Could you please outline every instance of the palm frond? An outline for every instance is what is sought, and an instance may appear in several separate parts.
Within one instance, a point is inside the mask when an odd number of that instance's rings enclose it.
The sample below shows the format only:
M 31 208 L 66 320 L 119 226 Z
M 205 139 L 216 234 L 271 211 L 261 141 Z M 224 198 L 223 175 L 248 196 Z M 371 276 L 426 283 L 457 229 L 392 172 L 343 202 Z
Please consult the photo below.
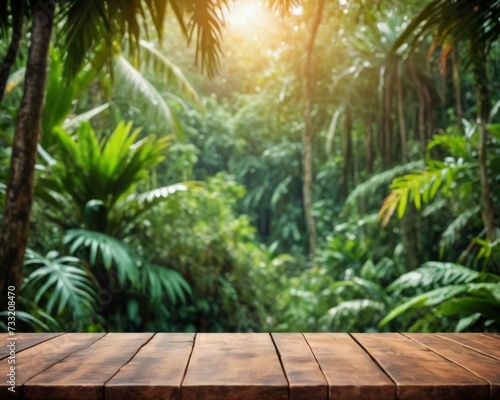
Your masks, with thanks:
M 115 77 L 117 85 L 119 85 L 120 91 L 123 95 L 133 98 L 139 93 L 140 99 L 145 102 L 145 106 L 144 110 L 147 115 L 158 120 L 156 125 L 160 126 L 164 125 L 172 132 L 177 132 L 177 128 L 170 108 L 156 88 L 136 69 L 121 55 L 115 59 L 114 65 Z
M 173 270 L 163 266 L 147 262 L 144 262 L 141 267 L 141 286 L 145 293 L 147 293 L 152 302 L 158 302 L 166 297 L 172 304 L 176 304 L 179 300 L 184 303 L 186 300 L 185 293 L 191 295 L 191 289 L 189 285 L 179 273 Z
M 137 219 L 141 215 L 167 199 L 171 195 L 178 192 L 184 192 L 191 189 L 197 189 L 201 187 L 199 183 L 195 182 L 185 182 L 158 188 L 142 193 L 133 193 L 128 196 L 117 204 L 114 210 L 108 215 L 109 221 L 108 227 L 112 230 L 114 227 L 118 227 Z
M 299 0 L 268 0 L 268 5 L 270 9 L 282 16 L 288 16 L 293 7 L 296 7 L 301 5 L 303 3 Z
M 444 286 L 413 297 L 407 301 L 399 305 L 389 312 L 385 318 L 379 323 L 379 327 L 383 327 L 392 320 L 411 310 L 419 310 L 431 307 L 435 307 L 434 316 L 439 318 L 443 315 L 456 315 L 469 316 L 469 311 L 473 314 L 478 313 L 485 315 L 487 317 L 493 317 L 496 321 L 500 321 L 500 315 L 498 311 L 500 308 L 500 279 L 497 275 L 495 283 L 472 283 Z M 460 300 L 464 297 L 456 297 L 465 294 L 466 296 L 475 295 L 475 302 Z M 479 308 L 479 304 L 484 306 L 487 302 L 489 306 L 485 308 Z M 413 325 L 418 327 L 418 321 Z M 422 319 L 427 319 L 427 316 Z
M 355 289 L 355 295 L 359 295 L 368 296 L 372 299 L 383 299 L 387 297 L 386 293 L 382 287 L 378 284 L 370 280 L 364 279 L 358 277 L 354 277 L 350 280 L 342 281 L 338 281 L 333 284 L 330 288 L 336 291 L 336 289 L 343 289 L 347 287 L 351 287 Z
M 143 50 L 142 57 L 143 55 L 145 65 L 151 65 L 154 71 L 156 77 L 162 80 L 166 84 L 176 87 L 184 99 L 194 102 L 198 108 L 203 110 L 204 107 L 198 94 L 194 88 L 183 73 L 181 69 L 172 62 L 153 45 L 155 44 L 142 40 L 139 43 Z
M 25 324 L 31 327 L 34 332 L 59 332 L 64 330 L 60 325 L 55 319 L 38 307 L 31 310 L 29 312 L 16 310 L 16 319 Z M 5 317 L 0 320 L 0 327 L 3 331 L 7 331 L 7 324 L 3 321 L 7 321 L 8 311 L 0 312 L 0 317 Z
M 477 279 L 480 275 L 480 273 L 471 269 L 458 264 L 442 262 L 427 262 L 421 267 L 402 275 L 388 286 L 389 291 L 395 292 L 396 296 L 406 289 L 412 289 L 419 288 L 428 289 L 433 288 L 439 285 L 456 285 L 471 282 Z
M 89 261 L 91 265 L 96 265 L 102 261 L 106 269 L 110 270 L 114 265 L 116 268 L 118 282 L 123 285 L 126 283 L 127 279 L 134 285 L 139 284 L 139 262 L 130 249 L 123 243 L 115 238 L 100 232 L 83 229 L 72 229 L 66 232 L 63 240 L 65 244 L 71 245 L 70 252 L 74 254 L 81 246 L 89 250 Z
M 396 52 L 405 42 L 410 42 L 413 48 L 417 44 L 419 39 L 432 32 L 436 40 L 442 43 L 452 44 L 464 40 L 472 40 L 477 44 L 481 43 L 488 48 L 500 35 L 500 22 L 498 18 L 500 11 L 500 0 L 479 0 L 475 1 L 465 0 L 446 1 L 438 0 L 433 0 L 413 19 L 395 43 L 392 50 Z
M 164 158 L 163 152 L 168 145 L 168 137 L 159 139 L 149 136 L 136 142 L 140 130 L 132 130 L 132 123 L 120 122 L 108 138 L 99 138 L 88 122 L 81 124 L 75 137 L 62 130 L 58 131 L 60 143 L 65 151 L 65 156 L 54 170 L 56 177 L 60 180 L 62 187 L 71 197 L 82 214 L 88 201 L 97 199 L 103 201 L 107 208 L 111 209 L 115 203 L 129 194 L 136 183 L 148 177 L 149 169 L 159 164 Z
M 92 313 L 96 294 L 93 283 L 86 272 L 80 265 L 81 261 L 78 258 L 66 256 L 60 257 L 58 253 L 53 251 L 44 256 L 32 250 L 28 250 L 26 255 L 25 266 L 37 266 L 25 279 L 25 290 L 36 290 L 34 301 L 37 305 L 43 300 L 46 304 L 46 309 L 49 314 L 55 312 L 58 316 L 64 312 L 69 312 L 77 318 L 83 316 L 88 312 Z M 45 295 L 50 292 L 50 297 Z
M 219 67 L 219 59 L 222 54 L 221 41 L 222 43 L 222 30 L 225 25 L 224 13 L 228 8 L 229 0 L 199 0 L 192 3 L 189 36 L 190 42 L 195 36 L 196 46 L 196 51 L 195 60 L 196 64 L 201 64 L 202 71 L 206 70 L 209 76 L 214 76 Z
M 343 301 L 336 306 L 331 308 L 328 312 L 327 317 L 327 326 L 331 329 L 343 331 L 349 331 L 353 330 L 357 320 L 369 320 L 385 310 L 386 306 L 383 302 L 376 301 L 369 299 L 355 299 L 353 300 Z
M 479 216 L 480 210 L 480 206 L 478 205 L 467 209 L 460 213 L 447 227 L 443 233 L 441 237 L 440 243 L 440 247 L 443 249 L 447 248 L 453 245 L 459 237 L 460 231 L 465 228 L 469 224 L 471 219 L 475 216 Z
M 420 210 L 422 203 L 426 204 L 435 197 L 439 189 L 443 192 L 449 190 L 453 183 L 455 175 L 460 171 L 470 168 L 475 164 L 465 163 L 461 160 L 455 160 L 449 157 L 445 163 L 433 160 L 428 162 L 427 168 L 421 171 L 408 174 L 394 179 L 390 186 L 391 193 L 385 199 L 379 211 L 379 218 L 385 226 L 397 208 L 399 218 L 402 218 L 406 210 L 409 201 L 413 200 L 416 209 Z
M 70 132 L 74 129 L 78 128 L 81 123 L 87 122 L 94 117 L 110 107 L 111 103 L 105 103 L 81 114 L 74 117 L 75 118 L 67 119 L 62 125 L 62 129 L 66 130 Z
M 399 166 L 398 166 L 375 175 L 366 181 L 358 185 L 349 195 L 346 201 L 346 204 L 352 204 L 359 199 L 370 195 L 376 192 L 381 187 L 388 184 L 397 177 L 406 173 L 421 170 L 425 167 L 424 160 L 418 160 Z

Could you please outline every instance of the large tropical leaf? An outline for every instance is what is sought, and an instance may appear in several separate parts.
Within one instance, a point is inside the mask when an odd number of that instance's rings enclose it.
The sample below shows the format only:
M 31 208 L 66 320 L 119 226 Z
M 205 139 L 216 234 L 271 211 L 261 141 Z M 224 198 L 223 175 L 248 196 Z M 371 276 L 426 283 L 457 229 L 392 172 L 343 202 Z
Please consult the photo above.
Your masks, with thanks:
M 191 294 L 191 289 L 189 285 L 179 273 L 173 270 L 163 266 L 147 262 L 144 262 L 141 267 L 141 286 L 144 292 L 148 294 L 152 302 L 158 302 L 165 298 L 174 304 L 180 301 L 185 302 L 186 300 L 185 293 Z
M 448 285 L 472 282 L 480 277 L 481 273 L 457 264 L 440 262 L 427 262 L 422 267 L 404 274 L 389 285 L 387 289 L 394 292 L 398 295 L 404 290 L 420 288 L 427 289 L 435 288 L 439 285 L 443 286 Z
M 107 209 L 111 209 L 118 200 L 125 197 L 132 192 L 135 184 L 147 178 L 149 174 L 148 170 L 156 165 L 164 159 L 163 152 L 167 146 L 168 138 L 155 139 L 152 135 L 137 141 L 140 130 L 132 131 L 132 123 L 125 124 L 121 121 L 108 138 L 99 138 L 89 123 L 83 123 L 77 131 L 76 138 L 61 130 L 58 131 L 60 142 L 65 151 L 65 156 L 54 169 L 55 178 L 60 184 L 61 190 L 69 194 L 77 206 L 82 216 L 87 203 L 94 199 L 102 201 Z
M 413 19 L 395 43 L 392 49 L 396 50 L 409 41 L 414 46 L 420 38 L 431 32 L 438 41 L 452 44 L 462 40 L 471 40 L 477 45 L 482 45 L 488 47 L 500 36 L 500 0 L 455 0 L 451 1 L 433 0 Z
M 152 25 L 158 37 L 162 39 L 164 30 L 167 5 L 171 8 L 186 37 L 191 38 L 196 31 L 196 39 L 197 59 L 201 59 L 202 65 L 210 74 L 214 74 L 217 68 L 220 53 L 221 29 L 224 23 L 222 6 L 227 0 L 206 0 L 186 3 L 179 0 L 89 0 L 87 1 L 71 1 L 62 3 L 59 18 L 62 26 L 59 39 L 67 55 L 65 59 L 65 74 L 69 77 L 74 77 L 81 68 L 93 58 L 93 53 L 100 46 L 104 44 L 108 52 L 108 61 L 110 65 L 113 58 L 114 41 L 120 41 L 125 37 L 132 53 L 138 51 L 141 37 L 149 33 Z M 186 14 L 191 19 L 189 32 L 184 18 Z
M 84 317 L 86 313 L 93 313 L 93 308 L 96 295 L 94 285 L 86 271 L 81 266 L 81 262 L 77 257 L 61 256 L 56 252 L 50 252 L 45 256 L 28 249 L 26 256 L 25 264 L 28 268 L 32 266 L 36 267 L 25 279 L 25 290 L 35 290 L 34 302 L 38 304 L 43 300 L 46 305 L 46 309 L 49 314 L 54 314 L 59 315 L 65 312 L 69 312 L 77 318 Z
M 144 104 L 143 110 L 146 114 L 159 121 L 158 125 L 163 125 L 169 128 L 170 133 L 177 132 L 177 126 L 170 108 L 162 96 L 153 84 L 146 79 L 144 75 L 135 68 L 122 56 L 118 56 L 114 63 L 114 67 L 116 83 L 121 94 L 140 102 L 142 100 Z M 141 98 L 136 98 L 138 93 Z
M 73 229 L 66 232 L 63 243 L 71 245 L 70 252 L 75 253 L 79 248 L 83 247 L 89 251 L 88 259 L 91 265 L 94 266 L 102 262 L 106 269 L 110 270 L 114 266 L 116 270 L 118 282 L 122 285 L 126 285 L 127 279 L 134 285 L 139 284 L 139 267 L 140 261 L 124 243 L 106 234 L 99 232 L 82 229 Z
M 371 300 L 372 299 L 355 299 L 341 302 L 337 306 L 333 307 L 328 311 L 327 320 L 327 326 L 331 329 L 338 331 L 351 331 L 356 329 L 357 321 L 364 320 L 365 324 L 367 320 L 372 320 L 377 315 L 381 313 L 385 310 L 386 306 L 383 302 Z
M 435 307 L 433 315 L 436 319 L 445 316 L 459 315 L 463 317 L 469 317 L 477 313 L 484 315 L 487 318 L 493 318 L 500 324 L 500 285 L 498 283 L 474 283 L 458 285 L 452 285 L 438 288 L 414 297 L 399 305 L 389 312 L 383 320 L 379 323 L 379 327 L 383 327 L 392 320 L 411 310 L 418 310 Z M 460 295 L 465 295 L 465 301 L 463 297 L 456 297 Z M 418 322 L 413 326 L 418 326 Z
M 203 110 L 204 107 L 198 94 L 194 88 L 183 73 L 181 69 L 163 54 L 153 43 L 142 40 L 139 42 L 142 52 L 141 56 L 143 59 L 142 61 L 147 68 L 149 65 L 156 78 L 168 85 L 176 88 L 183 99 L 188 100 L 196 104 L 198 108 Z
M 369 196 L 376 192 L 381 187 L 390 183 L 393 179 L 406 173 L 422 169 L 424 166 L 424 160 L 418 160 L 399 166 L 393 168 L 377 174 L 366 181 L 356 186 L 356 187 L 349 195 L 346 201 L 346 204 L 352 204 L 357 200 L 364 197 Z

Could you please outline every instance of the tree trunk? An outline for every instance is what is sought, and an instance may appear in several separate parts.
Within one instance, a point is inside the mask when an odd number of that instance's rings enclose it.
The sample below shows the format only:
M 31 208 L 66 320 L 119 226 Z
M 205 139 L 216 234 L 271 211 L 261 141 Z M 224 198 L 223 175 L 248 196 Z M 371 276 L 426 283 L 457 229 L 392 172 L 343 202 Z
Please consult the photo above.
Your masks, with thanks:
M 344 198 L 347 198 L 349 191 L 349 183 L 352 179 L 353 175 L 353 156 L 352 133 L 352 117 L 350 105 L 346 105 L 345 110 L 345 120 L 346 140 L 344 156 L 344 163 L 342 185 L 342 194 Z
M 313 133 L 311 113 L 312 105 L 312 90 L 313 70 L 312 59 L 315 40 L 318 29 L 321 22 L 325 0 L 319 0 L 317 6 L 316 14 L 311 29 L 311 34 L 307 45 L 305 62 L 303 68 L 303 91 L 304 113 L 304 127 L 302 140 L 303 142 L 303 187 L 304 209 L 309 240 L 309 253 L 312 261 L 315 254 L 317 237 L 315 220 L 312 211 L 312 206 L 313 202 L 312 195 L 312 137 Z
M 406 164 L 408 151 L 407 150 L 407 138 L 405 122 L 404 115 L 404 108 L 403 89 L 402 78 L 398 73 L 397 82 L 397 92 L 398 114 L 399 127 L 401 146 L 401 159 Z
M 24 92 L 19 110 L 14 137 L 3 222 L 0 240 L 0 305 L 4 306 L 6 302 L 6 287 L 15 286 L 18 294 L 22 280 L 24 253 L 27 245 L 29 222 L 33 198 L 35 164 L 40 131 L 40 123 L 42 112 L 50 42 L 55 6 L 55 0 L 46 0 L 45 2 L 39 1 L 34 3 L 31 36 L 31 44 L 27 63 Z
M 462 109 L 461 89 L 460 82 L 460 66 L 459 61 L 457 55 L 457 51 L 454 47 L 451 54 L 452 62 L 452 78 L 454 90 L 455 104 L 455 111 L 457 123 L 457 127 L 461 127 L 462 125 L 463 112 Z
M 373 172 L 373 159 L 374 155 L 372 145 L 373 147 L 373 113 L 370 113 L 367 124 L 366 125 L 366 135 L 365 139 L 366 155 L 366 168 L 369 173 Z
M 393 153 L 391 117 L 392 99 L 392 88 L 389 82 L 389 75 L 387 71 L 385 76 L 384 93 L 384 109 L 383 113 L 384 125 L 384 163 L 386 168 L 392 164 L 392 157 Z
M 0 69 L 0 102 L 2 102 L 11 68 L 15 61 L 20 47 L 22 37 L 23 27 L 24 1 L 19 0 L 11 1 L 12 19 L 12 31 L 10 43 Z
M 487 155 L 487 145 L 488 134 L 486 124 L 488 123 L 490 111 L 490 98 L 488 90 L 488 80 L 486 64 L 486 55 L 483 49 L 478 46 L 471 45 L 471 50 L 474 54 L 472 67 L 475 81 L 478 110 L 478 115 L 480 132 L 480 136 L 478 154 L 478 160 L 480 169 L 481 191 L 481 215 L 486 232 L 487 239 L 491 241 L 495 240 L 494 218 L 494 214 L 488 180 Z
M 419 233 L 415 224 L 417 221 L 416 212 L 413 205 L 409 205 L 401 222 L 402 236 L 402 240 L 405 253 L 406 271 L 415 269 L 420 266 L 419 253 L 420 255 L 419 246 Z

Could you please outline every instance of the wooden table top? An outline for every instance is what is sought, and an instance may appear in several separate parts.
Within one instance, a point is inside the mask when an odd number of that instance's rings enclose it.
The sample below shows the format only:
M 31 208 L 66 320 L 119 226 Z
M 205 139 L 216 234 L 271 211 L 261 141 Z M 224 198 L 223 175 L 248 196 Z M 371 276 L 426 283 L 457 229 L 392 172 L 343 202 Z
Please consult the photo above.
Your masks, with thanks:
M 237 400 L 410 399 L 500 399 L 500 336 L 496 334 L 411 334 L 387 333 L 365 334 L 323 333 L 243 333 L 225 334 L 203 333 L 114 333 L 104 334 L 70 333 L 37 334 L 19 333 L 14 340 L 6 334 L 1 334 L 0 359 L 0 399 L 59 400 L 164 400 L 168 399 L 197 400 Z M 10 383 L 5 379 L 15 364 L 15 393 L 9 390 Z M 8 344 L 16 342 L 14 365 Z

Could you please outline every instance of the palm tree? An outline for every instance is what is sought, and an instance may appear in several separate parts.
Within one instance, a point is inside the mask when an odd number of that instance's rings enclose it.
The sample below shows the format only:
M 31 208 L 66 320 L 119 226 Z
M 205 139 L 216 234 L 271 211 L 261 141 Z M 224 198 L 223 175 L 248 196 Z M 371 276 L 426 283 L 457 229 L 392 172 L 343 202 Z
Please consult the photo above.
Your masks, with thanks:
M 435 42 L 451 47 L 462 41 L 467 44 L 466 61 L 471 66 L 475 82 L 476 96 L 480 134 L 478 149 L 478 156 L 481 186 L 481 215 L 488 240 L 493 241 L 495 237 L 495 216 L 490 192 L 487 163 L 487 146 L 488 136 L 487 125 L 489 118 L 491 106 L 491 101 L 488 89 L 487 57 L 491 46 L 500 36 L 500 0 L 456 0 L 452 1 L 440 0 L 433 0 L 410 24 L 395 44 L 394 49 L 398 48 L 413 35 L 412 44 L 416 43 L 421 38 L 429 33 L 433 33 Z
M 76 0 L 61 2 L 56 10 L 56 0 L 41 0 L 34 3 L 28 13 L 31 18 L 31 42 L 28 54 L 23 97 L 21 103 L 16 124 L 2 229 L 0 237 L 0 292 L 5 293 L 4 288 L 13 285 L 20 288 L 24 255 L 28 236 L 28 227 L 33 199 L 35 163 L 39 139 L 49 52 L 54 21 L 61 23 L 60 39 L 57 44 L 63 48 L 66 55 L 64 62 L 66 77 L 71 80 L 86 63 L 92 62 L 97 49 L 101 47 L 107 49 L 108 60 L 113 59 L 113 41 L 127 37 L 131 51 L 137 50 L 142 30 L 148 30 L 147 23 L 140 28 L 139 23 L 148 13 L 160 40 L 163 35 L 167 5 L 172 9 L 187 39 L 195 38 L 197 51 L 196 59 L 209 74 L 215 74 L 220 53 L 221 27 L 224 23 L 223 8 L 228 6 L 228 0 L 192 2 L 189 7 L 178 0 L 166 0 L 146 1 L 136 0 L 124 2 L 119 0 L 89 1 Z M 0 23 L 2 31 L 6 30 L 15 7 L 8 10 L 3 1 L 0 10 Z M 185 16 L 190 17 L 190 25 L 186 24 Z M 6 300 L 2 297 L 2 306 Z
M 319 0 L 313 22 L 311 26 L 311 33 L 306 48 L 306 56 L 303 71 L 303 91 L 304 113 L 304 127 L 302 139 L 303 143 L 303 187 L 304 209 L 309 240 L 309 251 L 312 260 L 316 251 L 316 242 L 317 238 L 316 225 L 312 209 L 313 200 L 312 195 L 312 139 L 313 131 L 311 114 L 312 112 L 312 88 L 313 78 L 312 73 L 313 65 L 312 58 L 316 36 L 322 18 L 325 2 L 324 0 Z

